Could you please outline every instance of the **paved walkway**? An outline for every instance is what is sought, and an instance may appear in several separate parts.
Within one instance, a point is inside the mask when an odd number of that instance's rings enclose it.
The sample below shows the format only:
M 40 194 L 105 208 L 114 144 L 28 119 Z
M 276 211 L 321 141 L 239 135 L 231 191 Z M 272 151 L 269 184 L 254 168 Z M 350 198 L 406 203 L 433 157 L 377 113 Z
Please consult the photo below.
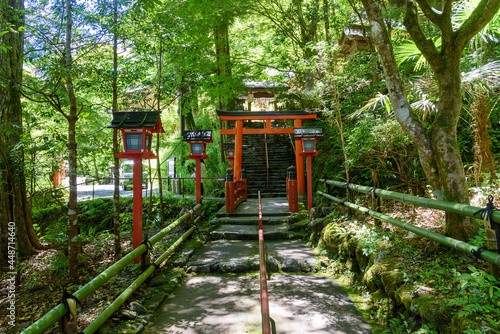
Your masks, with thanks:
M 179 333 L 188 334 L 197 333 L 236 334 L 261 333 L 261 323 L 259 276 L 257 270 L 243 275 L 204 274 L 191 276 L 168 300 L 154 323 L 145 329 L 147 334 L 166 333 Z M 269 274 L 268 281 L 270 313 L 272 321 L 273 333 L 300 334 L 313 333 L 317 334 L 338 333 L 372 333 L 371 329 L 359 313 L 351 300 L 338 283 L 325 276 L 299 273 L 289 274 L 281 272 Z M 258 255 L 258 240 L 229 240 L 225 239 L 207 243 L 191 260 L 191 265 L 204 265 L 210 268 L 215 262 L 220 263 L 234 261 L 249 262 Z M 240 205 L 234 214 L 228 215 L 222 211 L 218 213 L 219 221 L 229 224 L 220 226 L 218 233 L 241 233 L 248 239 L 252 233 L 256 234 L 257 200 L 250 200 Z M 274 257 L 279 263 L 292 260 L 299 262 L 314 258 L 313 251 L 298 240 L 281 240 L 279 241 L 266 241 L 266 255 Z M 288 212 L 285 199 L 267 199 L 263 199 L 264 212 L 273 217 L 283 218 Z M 279 225 L 280 221 L 270 221 L 271 225 L 265 225 L 265 231 L 278 227 L 283 230 L 286 225 Z M 250 213 L 254 215 L 253 222 L 250 218 Z M 243 224 L 237 225 L 240 218 Z

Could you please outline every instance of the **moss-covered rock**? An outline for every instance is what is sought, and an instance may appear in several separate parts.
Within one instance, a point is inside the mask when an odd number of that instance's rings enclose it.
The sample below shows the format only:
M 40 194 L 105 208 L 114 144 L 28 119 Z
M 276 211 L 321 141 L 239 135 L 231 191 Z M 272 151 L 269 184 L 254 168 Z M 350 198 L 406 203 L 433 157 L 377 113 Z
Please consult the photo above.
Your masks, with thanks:
M 395 293 L 395 298 L 398 303 L 404 305 L 404 307 L 408 310 L 410 310 L 411 304 L 411 302 L 413 298 L 413 289 L 409 287 L 405 286 L 401 286 L 403 287 L 398 288 Z
M 404 277 L 403 273 L 395 270 L 393 271 L 388 271 L 381 273 L 381 281 L 385 291 L 388 296 L 396 303 L 396 299 L 395 295 L 396 291 L 404 282 Z
M 437 299 L 433 295 L 426 294 L 413 299 L 411 302 L 411 310 L 416 312 L 422 319 L 433 324 L 442 331 L 446 330 L 449 326 L 450 322 L 452 318 L 451 309 L 446 305 L 446 301 Z
M 323 229 L 321 233 L 321 238 L 317 246 L 326 248 L 329 251 L 334 254 L 338 254 L 338 248 L 340 244 L 342 244 L 346 231 L 342 228 L 336 223 L 333 222 L 326 225 Z
M 382 321 L 386 321 L 393 316 L 394 312 L 394 305 L 391 299 L 382 291 L 378 290 L 371 294 L 372 303 L 374 306 L 374 311 L 376 318 Z
M 365 271 L 370 264 L 370 256 L 366 255 L 360 242 L 359 244 L 358 242 L 355 252 L 356 259 L 361 270 L 361 271 Z
M 396 264 L 394 259 L 385 259 L 380 262 L 376 263 L 366 270 L 365 274 L 363 276 L 362 282 L 368 287 L 370 291 L 376 291 L 383 288 L 381 276 L 384 272 L 395 270 Z

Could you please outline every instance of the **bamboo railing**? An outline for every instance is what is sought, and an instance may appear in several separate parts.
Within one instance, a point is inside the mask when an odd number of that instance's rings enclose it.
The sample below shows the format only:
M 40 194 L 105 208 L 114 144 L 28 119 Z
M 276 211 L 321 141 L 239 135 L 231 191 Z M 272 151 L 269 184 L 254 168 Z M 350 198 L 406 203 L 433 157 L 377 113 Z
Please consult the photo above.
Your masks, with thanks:
M 147 244 L 142 244 L 121 259 L 108 268 L 96 277 L 86 284 L 73 294 L 78 300 L 82 301 L 107 282 L 128 264 L 130 263 L 148 249 Z M 63 317 L 67 312 L 67 308 L 63 303 L 59 304 L 22 332 L 24 334 L 39 334 L 43 333 Z M 202 207 L 202 203 L 200 203 L 191 210 L 152 237 L 149 241 L 150 245 L 154 245 L 182 223 L 189 219 Z

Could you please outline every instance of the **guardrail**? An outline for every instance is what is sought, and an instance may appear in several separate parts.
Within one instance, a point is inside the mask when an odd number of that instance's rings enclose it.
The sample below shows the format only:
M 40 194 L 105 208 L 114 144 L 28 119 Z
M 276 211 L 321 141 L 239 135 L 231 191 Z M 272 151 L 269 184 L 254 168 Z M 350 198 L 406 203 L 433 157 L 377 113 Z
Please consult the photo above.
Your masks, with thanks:
M 498 266 L 500 266 L 500 255 L 490 250 L 496 246 L 496 239 L 492 240 L 488 238 L 488 230 L 486 241 L 489 250 L 471 245 L 463 241 L 458 240 L 400 221 L 371 209 L 363 207 L 320 191 L 317 191 L 318 194 L 347 207 L 364 213 L 373 217 L 387 222 L 391 224 L 432 240 L 444 245 L 466 253 L 472 254 L 490 263 L 497 267 L 492 267 L 492 274 L 498 276 Z M 423 207 L 441 210 L 447 212 L 461 214 L 473 218 L 477 218 L 478 213 L 488 213 L 481 216 L 485 218 L 485 225 L 492 223 L 496 225 L 500 222 L 500 212 L 492 210 L 493 209 L 491 198 L 488 198 L 490 202 L 486 209 L 475 207 L 474 206 L 419 197 L 381 189 L 336 181 L 320 179 L 320 182 L 342 188 L 349 189 L 363 193 L 371 193 L 374 195 L 416 205 Z
M 228 168 L 227 173 L 225 189 L 225 195 L 226 213 L 230 213 L 234 212 L 237 206 L 242 202 L 247 201 L 247 182 L 244 168 L 241 173 L 242 180 L 234 181 L 234 177 L 232 169 Z
M 185 180 L 191 180 L 195 181 L 197 179 L 194 177 L 163 177 L 161 179 L 163 183 L 165 179 L 169 183 L 171 179 L 173 181 L 178 180 L 182 180 L 182 189 L 181 193 L 183 198 L 185 197 Z M 223 181 L 227 179 L 223 177 L 203 177 L 200 179 L 205 180 L 214 180 Z M 180 192 L 174 192 L 173 185 L 171 187 L 171 192 L 178 193 Z M 158 180 L 158 178 L 153 178 L 153 180 Z M 168 192 L 168 187 L 167 190 Z
M 174 229 L 191 217 L 202 207 L 202 202 L 181 217 L 159 232 L 150 239 L 139 246 L 100 274 L 82 287 L 78 291 L 74 293 L 74 297 L 82 301 L 107 282 L 128 264 L 145 252 L 153 245 L 162 239 Z M 66 304 L 62 303 L 55 307 L 41 318 L 23 331 L 22 334 L 41 334 L 52 326 L 67 314 L 68 310 Z M 161 263 L 174 251 L 169 248 L 155 263 Z M 134 286 L 143 282 L 147 276 L 142 279 L 142 274 L 127 290 Z M 156 266 L 151 266 L 146 269 L 145 273 L 149 271 L 149 276 L 156 268 Z M 124 296 L 129 293 L 125 291 L 125 295 L 118 298 L 124 302 Z M 98 325 L 93 325 L 92 329 Z M 175 244 L 181 244 L 176 242 Z
M 478 216 L 474 216 L 481 208 L 463 204 L 449 202 L 419 197 L 391 191 L 348 183 L 331 180 L 320 179 L 319 182 L 338 187 L 352 190 L 363 193 L 372 193 L 377 196 L 384 198 L 387 198 L 403 202 L 404 203 L 409 203 L 423 207 L 441 210 L 452 213 L 461 214 L 474 218 Z M 491 216 L 492 222 L 500 223 L 500 211 L 494 211 Z
M 259 256 L 260 278 L 260 291 L 261 303 L 262 325 L 262 334 L 271 334 L 269 304 L 268 295 L 267 280 L 267 276 L 265 258 L 264 236 L 263 227 L 262 214 L 262 210 L 261 195 L 259 190 L 258 195 L 258 199 L 259 231 Z
M 295 167 L 291 165 L 288 169 L 287 173 L 286 184 L 286 195 L 288 200 L 289 206 L 289 212 L 298 212 L 298 187 Z

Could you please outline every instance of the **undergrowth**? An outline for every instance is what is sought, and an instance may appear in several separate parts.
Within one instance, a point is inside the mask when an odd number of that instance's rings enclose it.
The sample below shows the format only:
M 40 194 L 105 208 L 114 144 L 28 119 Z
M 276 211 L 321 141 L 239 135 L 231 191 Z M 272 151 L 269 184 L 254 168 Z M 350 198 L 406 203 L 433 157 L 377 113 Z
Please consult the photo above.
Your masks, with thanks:
M 80 284 L 74 284 L 69 280 L 68 273 L 67 240 L 66 236 L 67 220 L 64 209 L 57 203 L 33 211 L 33 219 L 42 240 L 53 244 L 55 248 L 47 249 L 33 256 L 21 259 L 18 269 L 20 283 L 16 292 L 16 305 L 18 313 L 15 324 L 20 325 L 31 324 L 59 303 L 64 285 L 71 294 L 112 265 L 118 259 L 132 250 L 132 200 L 128 198 L 120 198 L 121 220 L 121 245 L 122 251 L 117 258 L 114 253 L 114 239 L 112 219 L 113 213 L 113 204 L 111 199 L 101 199 L 78 203 L 79 221 L 83 252 L 78 255 Z M 138 264 L 130 264 L 89 297 L 85 301 L 78 311 L 78 322 L 81 327 L 86 327 L 95 319 L 98 314 L 111 304 L 121 292 L 137 278 Z M 159 199 L 154 197 L 150 215 L 153 219 L 143 221 L 144 233 L 153 235 L 176 219 L 182 211 L 186 211 L 194 207 L 194 201 L 189 199 L 181 199 L 170 196 L 164 196 L 164 224 L 161 223 L 159 208 Z M 174 243 L 187 228 L 187 224 L 182 224 L 151 249 L 152 261 L 157 258 Z M 212 217 L 224 203 L 205 201 L 200 213 L 204 217 Z M 20 333 L 20 328 L 7 328 L 5 309 L 3 306 L 0 310 L 0 333 Z M 199 247 L 199 241 L 191 239 L 187 243 L 192 247 Z M 149 201 L 145 198 L 143 209 L 145 219 Z M 5 283 L 4 276 L 7 270 L 3 270 L 0 279 L 1 284 Z M 203 229 L 207 223 L 203 218 L 198 225 Z M 134 296 L 139 295 L 143 287 L 141 287 Z M 0 297 L 0 305 L 6 300 Z M 0 291 L 5 287 L 0 284 Z M 165 266 L 170 267 L 170 261 Z
M 376 262 L 382 259 L 397 263 L 397 271 L 401 272 L 404 278 L 403 286 L 407 287 L 414 298 L 425 295 L 440 303 L 443 302 L 450 315 L 451 328 L 456 328 L 455 332 L 474 333 L 490 332 L 495 333 L 500 332 L 500 282 L 489 274 L 489 263 L 479 260 L 470 254 L 464 254 L 427 239 L 384 223 L 378 228 L 371 217 L 363 219 L 352 219 L 341 210 L 327 217 L 328 221 L 336 226 L 332 234 L 342 238 L 348 243 L 349 238 L 357 239 L 364 255 L 372 258 Z M 363 282 L 364 271 L 353 271 L 342 252 L 333 255 L 324 249 L 321 254 L 330 256 L 331 261 L 327 271 L 335 275 L 341 275 L 350 281 L 351 288 L 361 295 L 366 294 L 372 306 L 367 317 L 383 326 L 378 330 L 374 329 L 374 333 L 441 333 L 435 324 L 427 323 L 417 315 L 400 306 L 384 310 L 380 292 L 369 291 Z M 385 214 L 427 229 L 443 233 L 444 219 L 443 213 L 435 210 L 411 207 L 405 204 L 392 204 L 385 207 Z M 484 245 L 484 229 L 480 229 L 479 234 L 468 242 L 479 247 Z M 350 246 L 338 246 L 341 249 Z

